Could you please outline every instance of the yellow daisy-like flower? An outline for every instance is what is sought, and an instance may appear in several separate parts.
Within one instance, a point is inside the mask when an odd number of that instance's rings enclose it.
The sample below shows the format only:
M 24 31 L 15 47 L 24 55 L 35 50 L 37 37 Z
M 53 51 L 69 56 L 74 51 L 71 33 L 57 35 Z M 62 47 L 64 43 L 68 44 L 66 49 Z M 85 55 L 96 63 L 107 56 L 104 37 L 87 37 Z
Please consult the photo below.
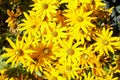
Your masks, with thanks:
M 35 35 L 35 33 L 39 30 L 40 24 L 41 23 L 40 19 L 32 15 L 28 15 L 28 14 L 24 12 L 24 15 L 26 19 L 23 19 L 23 23 L 21 23 L 18 25 L 22 28 L 19 29 L 22 31 L 26 30 L 25 33 L 27 34 L 31 33 Z
M 35 62 L 33 60 L 29 55 L 31 53 L 36 51 L 31 50 L 28 48 L 28 44 L 23 42 L 25 41 L 24 40 L 19 38 L 19 36 L 17 36 L 16 43 L 12 42 L 9 38 L 6 38 L 7 40 L 10 44 L 12 48 L 5 48 L 5 49 L 7 53 L 3 54 L 2 57 L 7 57 L 8 58 L 6 62 L 6 63 L 10 63 L 11 62 L 12 63 L 11 66 L 16 66 L 19 64 L 17 63 L 22 63 L 24 67 L 26 64 L 26 60 L 29 61 Z
M 113 31 L 109 31 L 109 29 L 106 30 L 104 27 L 102 31 L 100 34 L 95 34 L 98 36 L 95 40 L 96 42 L 92 45 L 95 46 L 95 51 L 99 51 L 101 55 L 102 54 L 104 53 L 104 52 L 108 54 L 108 51 L 112 52 L 113 54 L 115 49 L 118 45 L 119 47 L 120 42 L 119 41 L 120 38 L 118 37 L 112 37 Z
M 52 45 L 48 45 L 48 46 L 41 43 L 40 42 L 39 46 L 38 46 L 32 49 L 38 51 L 36 52 L 31 54 L 31 57 L 35 62 L 36 63 L 32 62 L 28 62 L 27 65 L 28 66 L 27 68 L 28 72 L 29 70 L 32 74 L 34 70 L 35 71 L 37 72 L 38 71 L 42 71 L 42 67 L 41 67 L 44 63 L 44 59 L 51 59 L 49 58 L 53 55 L 52 50 Z
M 45 39 L 41 40 L 39 44 L 36 45 L 38 46 L 33 47 L 35 46 L 31 46 L 31 49 L 36 51 L 37 52 L 32 52 L 34 53 L 30 54 L 30 57 L 35 61 L 33 62 L 27 62 L 27 71 L 30 71 L 31 73 L 40 71 L 44 71 L 42 70 L 42 66 L 45 64 L 49 64 L 45 62 L 47 62 L 47 60 L 51 61 L 53 59 L 57 59 L 54 57 L 54 53 L 59 49 L 54 45 L 56 44 L 49 43 L 45 40 L 43 40 Z
M 80 48 L 81 42 L 74 42 L 74 39 L 71 38 L 71 39 L 60 41 L 60 46 L 61 46 L 58 53 L 54 55 L 56 55 L 56 57 L 60 57 L 62 59 L 60 60 L 65 60 L 67 58 L 70 60 L 74 61 L 79 59 L 82 49 L 83 50 L 85 49 L 81 47 Z
M 56 0 L 51 0 L 53 1 L 49 0 L 39 0 L 35 2 L 32 6 L 33 6 L 33 10 L 37 11 L 35 12 L 39 14 L 42 20 L 44 20 L 45 16 L 47 16 L 49 20 L 51 20 L 53 15 L 57 13 L 57 10 L 56 12 L 58 1 Z
M 91 53 L 83 53 L 81 56 L 80 54 L 79 63 L 81 66 L 81 68 L 89 68 L 89 67 L 93 68 L 93 65 L 96 63 L 94 61 L 98 62 L 96 57 L 97 56 L 93 55 L 93 53 L 89 51 Z M 86 51 L 88 50 L 87 48 Z
M 65 80 L 68 80 L 75 79 L 75 80 L 79 78 L 78 73 L 77 71 L 82 69 L 80 69 L 80 68 L 77 60 L 73 61 L 68 59 L 67 57 L 64 61 L 58 63 L 60 64 L 56 65 L 56 68 L 61 75 L 65 78 L 67 79 Z
M 17 27 L 15 25 L 16 23 L 17 17 L 21 15 L 21 13 L 14 13 L 14 11 L 13 10 L 9 11 L 11 10 L 7 10 L 7 13 L 9 17 L 8 18 L 6 21 L 7 22 L 9 27 L 13 29 Z
M 86 33 L 88 32 L 88 30 L 96 26 L 92 24 L 91 21 L 91 20 L 95 19 L 95 17 L 91 17 L 89 16 L 93 13 L 91 12 L 93 11 L 85 12 L 82 7 L 81 8 L 72 12 L 67 12 L 69 13 L 63 14 L 69 19 L 64 20 L 69 23 L 67 24 L 73 26 L 73 29 L 77 34 L 76 30 L 77 31 L 81 29 Z M 68 9 L 68 11 L 69 11 L 69 10 Z
M 50 29 L 48 30 L 46 36 L 45 34 L 46 40 L 47 40 L 54 43 L 58 43 L 61 39 L 66 39 L 68 36 L 67 30 L 68 32 L 68 30 L 66 26 L 62 26 L 61 24 L 51 23 L 50 25 Z

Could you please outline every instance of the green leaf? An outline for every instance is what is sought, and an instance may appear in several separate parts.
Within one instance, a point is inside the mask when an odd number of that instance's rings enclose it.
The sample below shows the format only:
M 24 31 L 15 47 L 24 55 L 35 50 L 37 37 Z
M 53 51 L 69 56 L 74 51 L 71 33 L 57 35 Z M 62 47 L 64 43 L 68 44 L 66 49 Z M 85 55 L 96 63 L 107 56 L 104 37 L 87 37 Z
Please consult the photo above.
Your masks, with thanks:
M 0 70 L 7 68 L 8 68 L 8 67 L 7 63 L 6 65 L 4 60 L 3 62 L 3 59 L 0 55 Z
M 120 13 L 120 5 L 116 7 L 116 11 L 119 13 Z

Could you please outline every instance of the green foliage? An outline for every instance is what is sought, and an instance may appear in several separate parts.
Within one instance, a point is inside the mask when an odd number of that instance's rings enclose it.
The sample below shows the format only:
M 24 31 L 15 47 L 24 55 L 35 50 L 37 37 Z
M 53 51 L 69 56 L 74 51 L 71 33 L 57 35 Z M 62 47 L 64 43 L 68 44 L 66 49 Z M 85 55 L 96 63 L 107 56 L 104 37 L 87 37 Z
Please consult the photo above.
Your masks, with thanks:
M 111 15 L 111 20 L 110 21 L 114 29 L 114 35 L 120 35 L 120 0 L 104 0 L 106 3 L 108 8 L 114 7 L 114 8 Z
M 2 57 L 0 57 L 0 70 L 9 68 L 7 64 L 5 64 L 5 60 L 4 62 Z

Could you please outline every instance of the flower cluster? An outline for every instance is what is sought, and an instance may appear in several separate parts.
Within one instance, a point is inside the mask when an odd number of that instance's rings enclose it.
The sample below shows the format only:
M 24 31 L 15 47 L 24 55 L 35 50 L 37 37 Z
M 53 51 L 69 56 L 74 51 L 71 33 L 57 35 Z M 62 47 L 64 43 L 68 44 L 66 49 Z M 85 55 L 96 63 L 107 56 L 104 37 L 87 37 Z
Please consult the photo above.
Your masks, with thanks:
M 34 4 L 30 5 L 33 8 L 27 12 L 23 12 L 25 18 L 17 25 L 18 29 L 20 33 L 18 34 L 15 42 L 13 41 L 7 37 L 6 39 L 9 43 L 11 47 L 5 48 L 4 47 L 5 53 L 0 56 L 4 58 L 6 58 L 5 63 L 11 65 L 11 68 L 18 67 L 20 64 L 24 68 L 29 72 L 34 75 L 37 80 L 72 80 L 118 80 L 118 75 L 117 77 L 114 75 L 120 72 L 120 67 L 119 58 L 120 56 L 118 52 L 120 49 L 120 37 L 116 36 L 113 36 L 113 30 L 110 24 L 108 23 L 112 9 L 107 9 L 105 8 L 106 4 L 101 1 L 103 0 L 47 0 L 33 0 Z M 11 26 L 15 20 L 19 15 L 14 13 L 13 11 L 8 11 L 8 15 L 11 16 L 5 21 L 7 21 L 9 26 Z M 1 79 L 3 79 L 7 80 L 10 78 L 10 80 L 19 80 L 20 78 L 15 77 L 11 77 L 4 76 L 4 75 L 7 70 L 5 70 L 1 72 Z M 24 79 L 27 80 L 26 77 L 22 77 L 22 80 Z

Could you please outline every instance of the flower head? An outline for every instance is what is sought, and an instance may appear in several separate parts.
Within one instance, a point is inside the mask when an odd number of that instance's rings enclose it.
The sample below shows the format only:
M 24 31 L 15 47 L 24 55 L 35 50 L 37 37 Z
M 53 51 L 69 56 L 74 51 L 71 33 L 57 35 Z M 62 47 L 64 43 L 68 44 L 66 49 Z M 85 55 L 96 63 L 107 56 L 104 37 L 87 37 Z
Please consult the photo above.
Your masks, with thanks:
M 112 52 L 113 54 L 115 49 L 118 45 L 119 47 L 120 42 L 118 41 L 119 39 L 119 37 L 112 37 L 113 31 L 109 31 L 109 29 L 106 30 L 104 27 L 102 31 L 99 35 L 99 33 L 95 35 L 99 36 L 94 40 L 97 41 L 93 44 L 95 47 L 95 51 L 99 51 L 101 55 L 103 52 L 104 54 L 104 52 L 108 54 L 108 51 Z
M 25 34 L 26 33 L 27 34 L 34 34 L 35 36 L 35 33 L 39 30 L 40 24 L 41 23 L 39 18 L 38 18 L 33 15 L 28 15 L 28 14 L 24 12 L 24 15 L 26 19 L 23 19 L 23 23 L 21 23 L 18 25 L 22 28 L 19 29 L 22 31 L 26 30 Z
M 10 66 L 18 66 L 18 63 L 22 63 L 24 67 L 26 64 L 26 60 L 29 61 L 35 62 L 33 60 L 29 55 L 31 53 L 36 51 L 34 51 L 28 48 L 28 44 L 26 43 L 24 43 L 24 39 L 22 38 L 21 40 L 19 35 L 18 37 L 17 35 L 16 43 L 15 43 L 8 38 L 6 38 L 7 40 L 10 44 L 12 48 L 5 48 L 5 49 L 7 53 L 3 54 L 2 57 L 7 57 L 8 58 L 6 62 L 6 63 L 10 63 L 11 61 L 12 65 Z
M 53 1 L 49 0 L 39 0 L 35 2 L 32 6 L 33 6 L 33 10 L 37 11 L 35 12 L 39 14 L 42 20 L 44 20 L 45 16 L 47 16 L 49 20 L 51 20 L 53 15 L 57 14 L 56 13 L 57 5 L 58 1 L 56 0 L 51 0 Z

